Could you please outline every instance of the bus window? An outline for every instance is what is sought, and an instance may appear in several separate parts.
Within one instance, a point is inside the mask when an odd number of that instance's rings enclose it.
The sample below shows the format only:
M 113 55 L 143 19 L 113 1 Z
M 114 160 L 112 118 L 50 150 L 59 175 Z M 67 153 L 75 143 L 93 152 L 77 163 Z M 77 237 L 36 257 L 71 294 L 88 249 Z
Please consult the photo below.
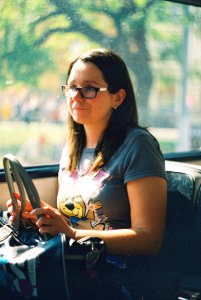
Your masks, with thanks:
M 61 85 L 65 83 L 66 70 L 69 62 L 73 57 L 86 50 L 97 47 L 104 47 L 113 49 L 123 57 L 127 64 L 134 84 L 139 111 L 141 125 L 148 127 L 159 140 L 163 153 L 201 150 L 201 51 L 201 7 L 168 1 L 129 1 L 129 5 L 125 7 L 124 1 L 93 1 L 93 6 L 90 1 L 56 1 L 43 0 L 23 1 L 6 0 L 1 2 L 0 35 L 1 48 L 0 53 L 0 155 L 1 161 L 4 154 L 11 153 L 18 156 L 22 163 L 26 165 L 57 163 L 66 138 L 66 120 L 67 110 L 65 100 L 61 94 Z

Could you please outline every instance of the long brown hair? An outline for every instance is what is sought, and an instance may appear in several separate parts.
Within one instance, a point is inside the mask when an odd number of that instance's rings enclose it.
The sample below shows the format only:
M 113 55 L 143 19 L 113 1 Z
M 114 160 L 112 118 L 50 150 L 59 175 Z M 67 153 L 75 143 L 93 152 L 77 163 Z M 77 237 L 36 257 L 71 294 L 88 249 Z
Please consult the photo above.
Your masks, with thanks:
M 138 127 L 138 115 L 134 91 L 128 71 L 127 67 L 121 57 L 112 51 L 105 49 L 94 49 L 86 53 L 82 54 L 72 61 L 67 72 L 67 81 L 73 66 L 78 60 L 85 62 L 90 62 L 96 65 L 102 73 L 104 79 L 108 85 L 110 93 L 115 93 L 122 89 L 126 90 L 126 96 L 122 104 L 115 110 L 113 112 L 107 127 L 99 140 L 95 149 L 95 154 L 94 161 L 91 168 L 91 172 L 95 172 L 107 163 L 107 162 L 122 143 L 125 137 L 128 127 Z M 82 124 L 79 124 L 74 121 L 69 113 L 68 120 L 68 145 L 69 161 L 67 166 L 67 170 L 74 171 L 80 159 L 82 151 L 85 146 L 86 140 L 84 128 Z

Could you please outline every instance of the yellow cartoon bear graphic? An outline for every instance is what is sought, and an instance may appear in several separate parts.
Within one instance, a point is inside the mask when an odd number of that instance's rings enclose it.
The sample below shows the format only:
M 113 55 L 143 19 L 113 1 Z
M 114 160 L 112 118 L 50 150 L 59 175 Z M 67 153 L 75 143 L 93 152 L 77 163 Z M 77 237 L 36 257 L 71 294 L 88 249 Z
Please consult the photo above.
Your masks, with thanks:
M 97 230 L 99 226 L 99 229 L 103 229 L 104 226 L 105 225 L 99 222 L 96 222 L 97 215 L 96 210 L 100 209 L 102 206 L 100 201 L 95 202 L 93 203 L 89 201 L 88 206 L 88 210 L 86 206 L 86 205 L 81 196 L 77 196 L 65 199 L 65 201 L 60 204 L 60 209 L 63 214 L 69 218 L 73 225 L 76 225 L 78 222 L 83 221 L 90 221 L 90 227 L 92 228 L 96 227 Z

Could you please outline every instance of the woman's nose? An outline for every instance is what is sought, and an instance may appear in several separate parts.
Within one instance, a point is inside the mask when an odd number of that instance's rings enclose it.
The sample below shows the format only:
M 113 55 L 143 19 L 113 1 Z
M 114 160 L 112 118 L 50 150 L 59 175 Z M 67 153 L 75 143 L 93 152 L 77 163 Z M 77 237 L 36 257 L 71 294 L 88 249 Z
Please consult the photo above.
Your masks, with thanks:
M 84 100 L 82 96 L 81 95 L 79 90 L 78 90 L 74 92 L 73 96 L 70 97 L 74 100 L 73 101 L 85 102 L 84 101 Z

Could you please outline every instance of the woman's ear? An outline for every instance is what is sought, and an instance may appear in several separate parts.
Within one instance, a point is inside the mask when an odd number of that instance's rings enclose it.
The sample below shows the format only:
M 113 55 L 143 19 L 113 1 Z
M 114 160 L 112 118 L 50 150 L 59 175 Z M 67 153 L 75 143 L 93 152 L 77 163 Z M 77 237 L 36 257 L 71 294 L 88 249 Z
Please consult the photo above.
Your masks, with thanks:
M 124 89 L 120 89 L 114 96 L 114 104 L 113 108 L 116 109 L 122 104 L 126 96 L 126 91 Z

